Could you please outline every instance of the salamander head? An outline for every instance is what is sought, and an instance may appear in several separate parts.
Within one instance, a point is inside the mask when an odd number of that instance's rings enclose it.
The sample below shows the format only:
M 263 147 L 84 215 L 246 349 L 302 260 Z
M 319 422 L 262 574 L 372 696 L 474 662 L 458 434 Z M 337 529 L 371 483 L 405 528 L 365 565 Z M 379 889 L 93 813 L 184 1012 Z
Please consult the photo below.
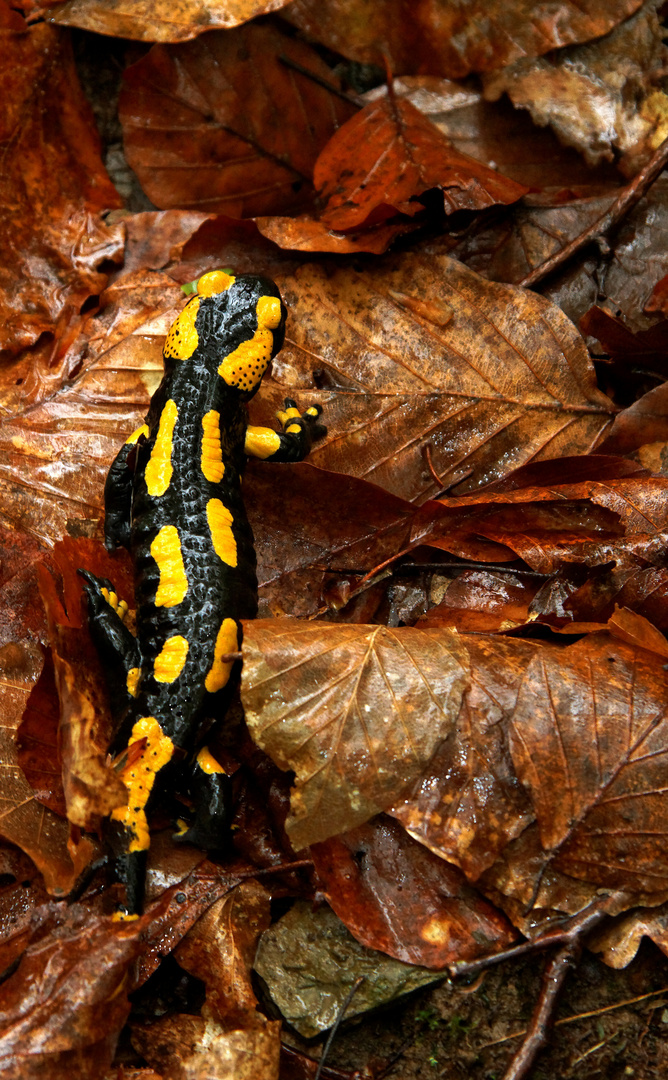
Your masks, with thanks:
M 286 311 L 277 286 L 268 278 L 257 275 L 240 275 L 235 278 L 222 271 L 214 271 L 203 276 L 198 283 L 198 295 L 208 298 L 202 301 L 201 308 L 208 308 L 209 342 L 215 345 L 219 362 L 218 373 L 228 385 L 236 388 L 244 399 L 250 398 L 258 389 L 262 378 L 271 360 L 283 345 Z

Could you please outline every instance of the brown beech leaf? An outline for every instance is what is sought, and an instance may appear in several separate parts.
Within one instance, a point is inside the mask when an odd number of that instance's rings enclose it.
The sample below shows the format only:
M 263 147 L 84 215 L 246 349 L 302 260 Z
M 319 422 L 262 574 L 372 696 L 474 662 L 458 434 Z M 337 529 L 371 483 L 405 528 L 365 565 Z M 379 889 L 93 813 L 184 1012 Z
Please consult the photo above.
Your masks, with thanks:
M 281 247 L 287 249 L 302 251 L 347 254 L 361 251 L 378 254 L 383 253 L 397 237 L 413 230 L 416 226 L 411 223 L 382 223 L 363 228 L 355 232 L 336 232 L 321 221 L 306 215 L 301 215 L 296 217 L 257 217 L 255 221 L 261 234 Z
M 217 28 L 229 29 L 260 15 L 278 10 L 290 0 L 88 0 L 66 0 L 50 16 L 53 21 L 62 25 L 74 26 L 97 33 L 151 42 L 178 42 L 190 39 L 205 31 Z
M 465 570 L 452 579 L 434 577 L 432 584 L 432 592 L 437 603 L 421 616 L 416 625 L 420 628 L 447 627 L 463 633 L 490 633 L 509 630 L 528 621 L 529 607 L 539 588 L 540 582 L 533 577 L 487 570 Z
M 526 461 L 592 451 L 611 424 L 616 408 L 597 388 L 585 344 L 563 313 L 535 294 L 486 281 L 449 258 L 402 256 L 365 271 L 305 266 L 281 285 L 291 313 L 285 347 L 274 363 L 274 377 L 282 389 L 309 384 L 314 365 L 320 369 L 320 385 L 337 387 L 336 393 L 319 396 L 326 410 L 328 436 L 314 446 L 310 460 L 317 465 L 368 479 L 411 501 L 422 501 L 439 487 L 426 466 L 425 449 L 430 449 L 435 470 L 445 486 L 458 485 L 458 494 L 499 478 Z
M 615 612 L 608 621 L 607 627 L 613 635 L 630 645 L 639 647 L 668 659 L 668 642 L 663 634 L 645 618 L 641 615 L 624 607 L 616 607 Z
M 133 1026 L 132 1043 L 138 1052 L 171 1080 L 199 1080 L 211 1078 L 218 1080 L 277 1080 L 279 1072 L 280 1042 L 280 1023 L 276 1021 L 265 1021 L 265 1026 L 230 1031 L 213 1019 L 195 1015 L 179 1013 L 165 1016 L 145 1026 Z
M 28 698 L 17 737 L 18 763 L 39 802 L 61 817 L 66 817 L 66 805 L 64 796 L 58 731 L 60 715 L 60 705 L 56 685 L 52 651 L 47 650 L 42 671 Z
M 494 101 L 505 91 L 516 106 L 527 108 L 538 126 L 550 125 L 563 142 L 580 150 L 591 165 L 621 154 L 621 167 L 627 175 L 633 175 L 668 134 L 668 97 L 659 87 L 658 78 L 668 58 L 659 11 L 662 0 L 650 0 L 603 38 L 563 50 L 549 59 L 527 56 L 516 59 L 509 67 L 488 75 L 485 84 L 485 95 Z
M 337 127 L 354 112 L 354 107 L 281 62 L 281 54 L 329 81 L 329 70 L 312 49 L 269 25 L 250 24 L 230 31 L 212 33 L 170 49 L 158 45 L 125 72 L 125 86 L 119 102 L 126 157 L 149 197 L 159 208 L 180 207 L 237 217 L 278 213 L 309 204 L 312 196 L 311 175 L 317 155 Z
M 175 956 L 180 966 L 203 981 L 207 989 L 207 1008 L 216 1019 L 231 1029 L 236 1024 L 242 1027 L 264 1026 L 266 1020 L 257 1010 L 257 999 L 251 983 L 251 970 L 259 936 L 271 923 L 269 893 L 258 881 L 248 881 L 240 884 L 210 907 L 197 921 L 175 950 Z
M 516 182 L 537 189 L 562 189 L 560 201 L 563 205 L 566 192 L 571 199 L 577 191 L 583 195 L 595 185 L 608 183 L 613 187 L 619 186 L 619 174 L 607 165 L 594 171 L 584 163 L 581 156 L 572 148 L 563 146 L 549 128 L 537 128 L 526 112 L 515 109 L 506 98 L 494 103 L 485 101 L 482 88 L 469 82 L 455 81 L 433 75 L 408 75 L 392 80 L 396 98 L 407 100 L 435 125 L 459 153 L 472 157 Z M 384 97 L 389 93 L 385 84 L 363 94 L 360 101 L 368 103 Z M 503 215 L 502 225 L 507 225 L 507 215 Z M 523 274 L 516 277 L 498 280 L 518 280 Z M 530 206 L 533 200 L 530 195 L 527 200 Z M 518 210 L 526 204 L 524 199 Z
M 557 6 L 525 0 L 510 5 L 499 0 L 450 0 L 447 5 L 435 5 L 425 0 L 412 4 L 409 19 L 400 0 L 370 6 L 357 0 L 295 0 L 283 15 L 321 43 L 351 59 L 383 66 L 385 57 L 396 74 L 427 73 L 459 78 L 473 71 L 484 71 L 500 67 L 519 57 L 541 55 L 561 46 L 587 40 L 606 33 L 640 7 L 641 0 L 586 0 L 577 3 L 565 0 Z
M 47 890 L 54 895 L 65 895 L 71 891 L 80 873 L 93 856 L 96 847 L 85 838 L 77 845 L 68 845 L 69 831 L 67 824 L 35 799 L 35 795 L 18 764 L 16 742 L 16 735 L 28 697 L 42 667 L 42 653 L 37 645 L 14 642 L 0 647 L 0 714 L 0 757 L 3 779 L 0 801 L 0 834 L 23 850 L 42 872 Z
M 252 739 L 284 770 L 293 769 L 297 777 L 286 827 L 290 840 L 297 849 L 357 826 L 391 804 L 405 787 L 420 774 L 439 742 L 448 734 L 457 717 L 467 676 L 467 655 L 456 636 L 445 632 L 346 624 L 299 623 L 294 620 L 277 619 L 245 622 L 242 698 Z
M 143 945 L 140 935 L 146 921 L 118 925 L 78 905 L 50 905 L 41 909 L 41 915 L 18 967 L 0 987 L 0 1072 L 10 1080 L 41 1075 L 63 1080 L 75 1074 L 88 1080 L 95 1080 L 111 1062 L 119 1033 L 130 1010 L 127 994 L 131 987 L 131 963 L 141 953 Z
M 26 532 L 48 545 L 68 534 L 100 537 L 104 483 L 109 466 L 125 438 L 141 424 L 149 401 L 162 376 L 162 345 L 167 329 L 181 305 L 180 290 L 167 275 L 145 273 L 122 280 L 109 289 L 109 302 L 98 319 L 91 321 L 80 373 L 69 381 L 63 376 L 53 385 L 35 387 L 38 404 L 30 406 L 18 396 L 16 388 L 0 431 L 0 499 L 4 518 L 20 532 Z
M 652 563 L 662 568 L 668 522 L 668 479 L 661 477 L 630 477 L 605 481 L 591 480 L 573 484 L 555 484 L 543 487 L 524 487 L 506 492 L 492 492 L 460 498 L 446 498 L 422 507 L 414 522 L 413 541 L 440 547 L 465 558 L 484 558 L 481 537 L 506 547 L 539 573 L 550 574 L 566 563 L 583 563 L 592 567 L 616 561 L 618 569 L 645 569 Z M 422 527 L 422 514 L 430 523 Z
M 455 724 L 421 774 L 390 810 L 413 837 L 434 852 L 459 867 L 471 881 L 476 881 L 511 841 L 530 824 L 534 816 L 525 792 L 518 780 L 509 754 L 507 729 L 516 704 L 518 691 L 528 664 L 547 647 L 541 643 L 480 635 L 465 638 L 471 662 L 471 679 Z
M 82 567 L 103 577 L 113 577 L 120 596 L 133 598 L 132 577 L 127 558 L 111 557 L 102 546 L 90 541 L 68 539 L 59 543 L 54 550 L 54 561 L 62 577 L 62 601 L 53 575 L 40 567 L 40 588 L 46 609 L 54 663 L 55 678 L 61 707 L 59 743 L 63 764 L 63 783 L 68 820 L 88 832 L 100 827 L 100 820 L 127 802 L 127 793 L 119 776 L 106 762 L 107 749 L 112 736 L 104 674 L 85 622 L 85 601 L 77 568 Z
M 510 727 L 510 749 L 518 775 L 530 795 L 537 819 L 545 861 L 570 876 L 603 886 L 652 893 L 668 888 L 668 866 L 665 855 L 668 731 L 666 711 L 666 686 L 668 679 L 661 657 L 623 644 L 604 634 L 589 636 L 555 656 L 541 652 L 531 662 L 525 674 Z
M 359 828 L 311 847 L 311 856 L 319 876 L 324 882 L 326 899 L 356 939 L 368 947 L 378 949 L 403 962 L 439 969 L 454 961 L 470 959 L 510 946 L 514 937 L 512 929 L 503 916 L 468 885 L 461 872 L 410 839 L 397 823 L 382 815 Z
M 668 438 L 668 383 L 664 383 L 645 394 L 617 416 L 600 449 L 610 453 L 629 453 L 648 443 L 664 443 Z
M 328 572 L 369 571 L 408 544 L 413 510 L 410 504 L 367 482 L 314 468 L 306 462 L 293 465 L 273 465 L 267 462 L 250 462 L 244 481 L 244 501 L 254 533 L 257 556 L 261 615 L 309 617 L 320 609 Z
M 100 221 L 99 211 L 119 206 L 121 200 L 103 168 L 92 113 L 78 85 L 69 37 L 42 22 L 29 29 L 0 29 L 3 51 L 0 126 L 3 166 L 0 178 L 0 239 L 3 255 L 0 271 L 0 347 L 13 353 L 36 342 L 42 333 L 64 333 L 66 326 L 76 326 L 80 308 L 89 296 L 99 294 L 108 277 L 99 267 L 105 260 L 120 260 L 123 243 L 122 227 L 109 228 Z M 50 356 L 51 367 L 58 358 Z
M 314 183 L 325 203 L 320 219 L 329 228 L 341 230 L 359 227 L 369 219 L 377 222 L 398 212 L 412 216 L 424 208 L 418 198 L 431 188 L 441 190 L 446 214 L 462 209 L 479 210 L 500 203 L 507 204 L 517 201 L 528 189 L 502 176 L 478 161 L 455 150 L 436 127 L 408 101 L 389 94 L 356 113 L 336 132 L 321 152 L 314 166 Z

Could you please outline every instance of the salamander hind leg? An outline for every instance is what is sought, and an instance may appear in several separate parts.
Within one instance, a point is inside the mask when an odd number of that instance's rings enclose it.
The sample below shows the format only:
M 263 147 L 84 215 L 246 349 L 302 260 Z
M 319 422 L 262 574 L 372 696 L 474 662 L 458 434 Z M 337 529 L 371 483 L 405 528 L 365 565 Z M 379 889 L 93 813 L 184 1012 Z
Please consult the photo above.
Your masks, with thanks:
M 232 779 L 206 746 L 200 749 L 188 775 L 188 793 L 193 803 L 194 811 L 189 821 L 180 822 L 180 828 L 173 838 L 179 842 L 190 843 L 208 850 L 215 850 L 219 851 L 228 847 L 230 843 L 230 823 L 232 811 Z

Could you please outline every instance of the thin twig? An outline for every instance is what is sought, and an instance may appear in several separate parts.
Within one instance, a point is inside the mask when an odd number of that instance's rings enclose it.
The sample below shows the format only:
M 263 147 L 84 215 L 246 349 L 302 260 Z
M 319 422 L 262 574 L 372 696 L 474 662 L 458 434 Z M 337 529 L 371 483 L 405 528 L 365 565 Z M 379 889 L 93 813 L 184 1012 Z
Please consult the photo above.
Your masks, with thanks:
M 618 224 L 630 210 L 647 192 L 650 187 L 668 163 L 668 137 L 661 144 L 644 167 L 622 191 L 609 209 L 591 225 L 564 247 L 536 267 L 517 284 L 526 288 L 533 288 L 556 269 L 560 267 L 576 253 L 591 242 L 602 236 Z
M 590 1011 L 561 1018 L 555 1022 L 554 1027 L 559 1027 L 595 1017 L 599 1015 L 638 1003 L 652 997 L 668 992 L 668 986 L 657 990 Z M 527 1034 L 527 1028 L 483 1044 L 478 1048 L 481 1050 L 523 1037 Z
M 356 992 L 365 980 L 365 976 L 359 976 L 350 989 L 345 999 L 340 1008 L 334 1024 L 326 1041 L 317 1069 L 314 1080 L 320 1080 L 321 1074 L 328 1054 L 339 1027 L 352 1000 Z
M 548 961 L 543 976 L 543 985 L 524 1041 L 513 1056 L 509 1067 L 504 1075 L 504 1080 L 524 1080 L 533 1064 L 538 1053 L 548 1043 L 557 999 L 568 973 L 579 958 L 583 946 L 579 937 L 564 946 Z

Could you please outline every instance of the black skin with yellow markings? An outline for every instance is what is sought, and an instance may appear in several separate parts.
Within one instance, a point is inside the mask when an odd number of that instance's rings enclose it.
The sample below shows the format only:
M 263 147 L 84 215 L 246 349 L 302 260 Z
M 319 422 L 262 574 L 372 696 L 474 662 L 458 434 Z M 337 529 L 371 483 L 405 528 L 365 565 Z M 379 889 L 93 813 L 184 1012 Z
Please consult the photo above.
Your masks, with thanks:
M 229 656 L 240 647 L 242 619 L 255 617 L 257 609 L 256 556 L 240 490 L 247 453 L 272 461 L 300 461 L 308 454 L 312 440 L 324 434 L 318 406 L 310 406 L 302 415 L 288 398 L 280 415 L 283 432 L 248 427 L 247 402 L 258 389 L 266 367 L 283 344 L 286 311 L 275 283 L 264 277 L 215 271 L 200 278 L 198 289 L 170 330 L 164 347 L 165 375 L 151 402 L 144 427 L 122 447 L 110 470 L 105 488 L 105 535 L 107 548 L 128 547 L 134 564 L 137 638 L 126 629 L 111 584 L 83 571 L 89 604 L 91 630 L 107 666 L 118 727 L 112 751 L 120 757 L 120 771 L 128 789 L 128 808 L 114 812 L 111 828 L 117 875 L 126 885 L 125 917 L 141 911 L 145 857 L 149 842 L 146 816 L 165 779 L 186 762 L 199 800 L 199 815 L 182 837 L 208 845 L 222 846 L 229 816 L 230 780 L 200 742 L 201 720 L 219 714 L 235 671 Z

